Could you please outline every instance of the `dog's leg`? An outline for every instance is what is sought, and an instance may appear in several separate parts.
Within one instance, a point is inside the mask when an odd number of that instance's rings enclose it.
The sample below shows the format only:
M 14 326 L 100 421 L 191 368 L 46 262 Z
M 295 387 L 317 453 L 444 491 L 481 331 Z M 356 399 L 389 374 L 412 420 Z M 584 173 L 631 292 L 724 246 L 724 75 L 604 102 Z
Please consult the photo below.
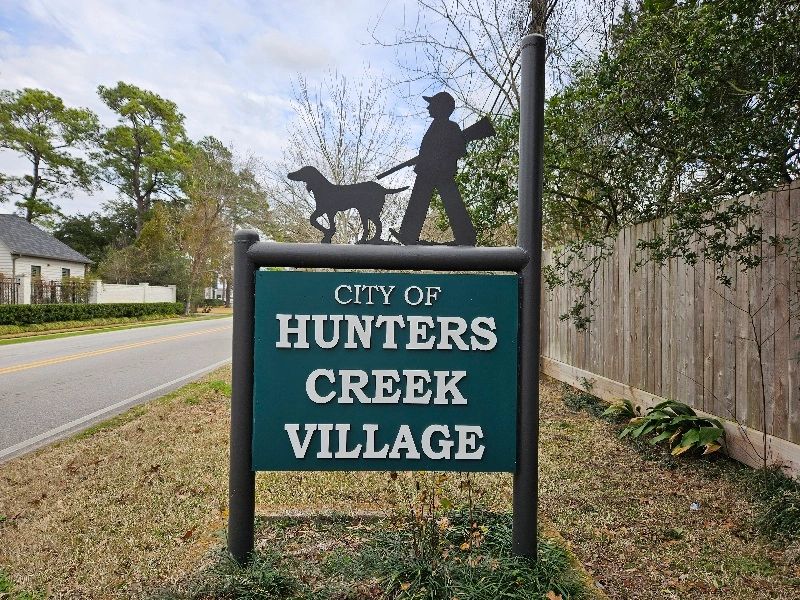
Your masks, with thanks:
M 367 238 L 369 231 L 369 220 L 363 212 L 359 211 L 359 215 L 361 220 L 362 228 L 362 235 L 358 243 L 367 243 Z
M 371 218 L 371 219 L 375 226 L 375 233 L 369 241 L 374 242 L 380 240 L 382 233 L 382 223 L 379 215 L 377 218 Z
M 326 234 L 323 238 L 322 243 L 331 243 L 332 239 L 336 232 L 335 220 L 334 220 L 336 212 L 326 212 L 330 226 L 330 228 L 326 230 L 321 230 Z
M 329 230 L 321 225 L 318 220 L 320 216 L 325 213 L 321 210 L 317 209 L 311 215 L 309 219 L 310 224 L 324 234 L 322 241 L 323 243 L 327 241 L 330 242 L 330 237 L 332 237 L 332 233 L 328 238 Z

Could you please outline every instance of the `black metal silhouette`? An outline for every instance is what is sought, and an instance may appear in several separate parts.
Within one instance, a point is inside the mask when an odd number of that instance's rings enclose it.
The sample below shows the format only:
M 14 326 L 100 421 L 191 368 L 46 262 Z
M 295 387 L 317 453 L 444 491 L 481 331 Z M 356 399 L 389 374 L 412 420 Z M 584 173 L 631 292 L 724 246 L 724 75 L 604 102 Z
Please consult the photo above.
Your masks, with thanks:
M 455 238 L 453 245 L 476 246 L 476 233 L 455 181 L 459 159 L 465 155 L 467 143 L 496 135 L 490 119 L 485 117 L 463 130 L 449 118 L 455 108 L 455 101 L 448 92 L 440 92 L 430 97 L 422 96 L 429 104 L 428 109 L 433 121 L 422 139 L 419 155 L 377 175 L 378 180 L 413 164 L 416 177 L 408 207 L 399 230 L 390 228 L 391 235 L 403 245 L 432 244 L 418 239 L 435 190 L 439 192 Z M 290 180 L 304 182 L 316 201 L 316 208 L 310 217 L 310 224 L 323 233 L 322 243 L 330 243 L 336 231 L 334 219 L 337 212 L 352 209 L 358 210 L 364 231 L 357 243 L 378 244 L 394 244 L 380 239 L 383 227 L 380 218 L 387 194 L 393 194 L 406 190 L 408 186 L 394 189 L 386 188 L 376 182 L 365 182 L 348 185 L 336 185 L 330 182 L 314 167 L 306 166 L 287 175 Z M 329 227 L 325 227 L 317 220 L 324 214 L 328 217 Z M 374 223 L 375 233 L 369 238 L 369 222 Z
M 314 166 L 305 166 L 300 169 L 287 175 L 290 180 L 303 182 L 316 201 L 316 208 L 309 218 L 311 225 L 323 233 L 322 243 L 330 243 L 336 231 L 335 216 L 337 212 L 352 209 L 358 210 L 363 230 L 359 243 L 380 243 L 382 224 L 380 217 L 387 194 L 393 194 L 406 190 L 409 186 L 392 189 L 386 188 L 376 182 L 364 182 L 347 185 L 337 185 L 330 182 Z M 329 228 L 323 227 L 318 220 L 324 213 L 328 217 Z M 375 234 L 368 239 L 370 221 L 375 225 Z
M 487 118 L 473 125 L 468 137 L 457 124 L 449 119 L 455 108 L 455 101 L 448 92 L 440 92 L 431 97 L 422 96 L 429 103 L 428 110 L 433 120 L 422 140 L 418 156 L 380 175 L 379 178 L 406 166 L 414 165 L 416 177 L 408 207 L 399 230 L 389 229 L 393 236 L 404 245 L 420 244 L 420 233 L 435 190 L 439 192 L 455 238 L 455 245 L 466 246 L 476 246 L 476 233 L 455 181 L 458 160 L 466 154 L 467 143 L 472 140 L 494 135 L 494 130 Z
M 494 136 L 496 132 L 491 122 L 488 117 L 484 117 L 462 131 L 463 135 L 467 142 L 475 141 Z M 416 164 L 418 156 L 415 157 L 395 166 L 388 170 L 377 175 L 375 179 L 379 180 L 404 168 Z

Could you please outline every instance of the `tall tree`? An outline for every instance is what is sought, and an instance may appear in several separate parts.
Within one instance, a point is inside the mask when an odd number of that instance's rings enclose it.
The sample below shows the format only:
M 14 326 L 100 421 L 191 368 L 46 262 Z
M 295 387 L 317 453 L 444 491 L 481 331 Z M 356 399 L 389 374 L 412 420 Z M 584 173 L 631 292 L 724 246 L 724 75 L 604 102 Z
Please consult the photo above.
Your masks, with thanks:
M 100 148 L 97 159 L 104 180 L 118 189 L 121 195 L 129 199 L 136 208 L 136 236 L 140 235 L 148 213 L 157 199 L 175 198 L 178 192 L 181 170 L 186 163 L 186 135 L 184 127 L 184 117 L 178 110 L 176 104 L 154 93 L 124 82 L 118 82 L 115 87 L 98 86 L 98 93 L 103 102 L 118 115 L 118 125 L 105 130 L 100 137 Z
M 230 247 L 234 228 L 245 224 L 263 229 L 267 227 L 264 218 L 267 213 L 266 194 L 255 178 L 249 164 L 239 164 L 231 150 L 214 137 L 205 137 L 191 149 L 183 183 L 183 190 L 188 200 L 180 213 L 180 247 L 188 258 L 186 309 L 187 314 L 205 282 L 210 281 L 212 273 L 217 273 L 229 282 L 232 276 L 231 251 Z
M 62 99 L 45 90 L 26 88 L 18 91 L 0 90 L 0 147 L 23 157 L 29 164 L 29 171 L 23 175 L 0 174 L 0 202 L 18 198 L 14 204 L 23 212 L 28 222 L 58 213 L 60 209 L 56 202 L 58 198 L 69 197 L 75 189 L 89 190 L 93 187 L 92 168 L 80 155 L 90 142 L 97 128 L 97 117 L 87 109 L 65 107 Z
M 664 252 L 678 251 L 688 239 L 702 237 L 711 253 L 723 251 L 730 238 L 722 233 L 746 215 L 749 209 L 733 199 L 747 192 L 759 192 L 800 175 L 800 73 L 794 64 L 800 53 L 800 34 L 795 24 L 800 17 L 800 3 L 777 0 L 714 0 L 683 2 L 653 0 L 621 13 L 606 50 L 598 58 L 574 65 L 572 81 L 548 99 L 545 116 L 545 238 L 552 244 L 598 240 L 629 224 L 667 215 L 674 217 L 671 235 L 657 241 Z M 481 142 L 467 158 L 463 184 L 476 215 L 512 215 L 515 202 L 516 137 L 514 126 L 507 133 Z M 507 185 L 487 188 L 505 168 Z M 735 245 L 753 240 L 747 231 Z

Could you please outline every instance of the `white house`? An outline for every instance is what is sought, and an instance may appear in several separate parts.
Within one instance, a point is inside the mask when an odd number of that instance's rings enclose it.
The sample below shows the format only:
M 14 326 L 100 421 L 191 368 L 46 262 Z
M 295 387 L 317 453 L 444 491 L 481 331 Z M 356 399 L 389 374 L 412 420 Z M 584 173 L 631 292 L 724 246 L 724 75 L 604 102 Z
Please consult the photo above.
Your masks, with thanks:
M 57 281 L 67 277 L 84 277 L 92 261 L 54 237 L 28 222 L 24 218 L 11 214 L 0 214 L 0 274 L 8 278 L 27 276 L 32 278 L 37 277 L 47 281 Z

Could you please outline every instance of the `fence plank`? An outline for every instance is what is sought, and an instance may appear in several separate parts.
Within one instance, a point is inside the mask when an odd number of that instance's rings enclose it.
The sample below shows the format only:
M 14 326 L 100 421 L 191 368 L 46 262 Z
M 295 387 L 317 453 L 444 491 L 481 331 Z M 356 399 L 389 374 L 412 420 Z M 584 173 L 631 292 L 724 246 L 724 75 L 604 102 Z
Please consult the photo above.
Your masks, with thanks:
M 790 323 L 788 369 L 788 439 L 796 443 L 800 443 L 800 257 L 798 257 L 798 246 L 794 245 L 790 265 L 789 275 L 790 311 Z M 796 179 L 790 187 L 790 216 L 791 222 L 790 233 L 797 245 L 800 234 L 800 179 Z
M 766 241 L 762 246 L 762 306 L 760 314 L 763 371 L 765 398 L 764 404 L 766 411 L 764 418 L 767 433 L 773 434 L 774 399 L 775 335 L 775 317 L 774 304 L 778 286 L 775 277 L 775 247 Z M 775 235 L 775 192 L 767 192 L 764 196 L 761 210 L 765 239 L 769 239 Z
M 748 271 L 739 270 L 737 274 L 737 280 L 734 297 L 736 305 L 736 313 L 735 324 L 736 328 L 735 357 L 736 380 L 735 385 L 735 404 L 736 422 L 747 425 L 749 421 L 749 381 L 748 376 L 749 372 L 748 359 L 751 348 L 748 313 L 748 295 L 750 276 Z M 745 223 L 740 223 L 736 231 L 741 235 L 745 233 Z
M 775 234 L 778 239 L 778 245 L 774 247 L 775 254 L 774 273 L 775 280 L 774 303 L 774 359 L 773 382 L 774 405 L 773 412 L 773 435 L 784 439 L 788 438 L 788 373 L 789 351 L 789 267 L 785 241 L 790 232 L 789 188 L 775 192 Z
M 703 359 L 703 383 L 705 391 L 703 409 L 709 412 L 713 412 L 714 400 L 715 395 L 714 360 L 715 310 L 715 294 L 714 290 L 715 282 L 715 272 L 716 266 L 712 263 L 706 263 L 704 275 L 704 299 L 703 303 L 704 309 L 703 318 L 704 322 Z
M 694 358 L 695 399 L 692 405 L 696 407 L 704 407 L 706 395 L 704 377 L 704 332 L 705 328 L 704 313 L 705 285 L 705 261 L 699 260 L 694 268 L 695 276 L 694 280 L 695 316 L 694 347 L 693 360 Z M 695 240 L 693 249 L 698 252 L 699 243 Z

